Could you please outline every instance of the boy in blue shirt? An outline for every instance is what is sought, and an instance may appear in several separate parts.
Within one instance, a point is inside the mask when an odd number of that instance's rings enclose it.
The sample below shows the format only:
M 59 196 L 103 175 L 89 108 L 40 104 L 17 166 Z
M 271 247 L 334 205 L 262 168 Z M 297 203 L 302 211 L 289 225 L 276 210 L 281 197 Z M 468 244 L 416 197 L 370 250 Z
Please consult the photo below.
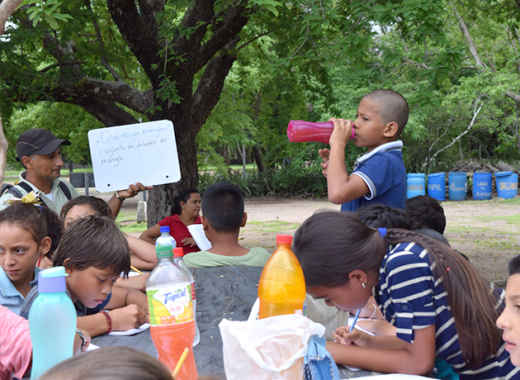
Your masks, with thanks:
M 406 192 L 406 172 L 402 156 L 402 141 L 398 139 L 408 120 L 409 109 L 406 101 L 403 96 L 393 90 L 376 90 L 363 97 L 358 107 L 357 117 L 355 121 L 333 118 L 334 128 L 329 141 L 330 149 L 320 149 L 319 153 L 322 159 L 322 172 L 327 177 L 328 193 L 328 199 L 334 203 L 342 203 L 341 211 L 354 211 L 368 204 L 378 203 L 399 208 L 405 208 Z M 368 152 L 357 159 L 351 174 L 347 172 L 345 164 L 345 152 L 346 144 L 352 138 L 356 146 L 368 148 Z M 353 129 L 355 135 L 351 138 Z

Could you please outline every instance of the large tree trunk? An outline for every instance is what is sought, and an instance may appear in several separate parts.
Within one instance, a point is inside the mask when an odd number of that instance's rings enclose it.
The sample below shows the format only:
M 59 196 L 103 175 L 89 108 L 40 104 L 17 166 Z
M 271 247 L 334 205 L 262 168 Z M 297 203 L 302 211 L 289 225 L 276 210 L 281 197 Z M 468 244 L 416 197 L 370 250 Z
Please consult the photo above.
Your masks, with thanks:
M 174 124 L 175 133 L 181 173 L 181 180 L 176 183 L 158 186 L 154 186 L 147 201 L 147 212 L 148 226 L 152 226 L 163 218 L 172 214 L 175 197 L 182 191 L 191 188 L 196 188 L 198 181 L 198 172 L 195 135 L 192 128 L 182 128 L 180 124 L 178 127 Z

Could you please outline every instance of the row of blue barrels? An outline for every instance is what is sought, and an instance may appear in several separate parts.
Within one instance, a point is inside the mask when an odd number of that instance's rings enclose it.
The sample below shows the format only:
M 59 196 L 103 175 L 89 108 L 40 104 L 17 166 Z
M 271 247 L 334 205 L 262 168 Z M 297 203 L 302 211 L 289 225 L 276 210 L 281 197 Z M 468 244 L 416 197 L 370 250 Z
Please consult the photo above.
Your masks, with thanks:
M 510 171 L 495 172 L 496 189 L 498 197 L 505 198 L 512 198 L 516 196 L 518 192 L 518 174 Z M 488 172 L 475 172 L 473 175 L 472 193 L 475 200 L 482 200 L 491 199 L 492 195 L 492 173 Z M 467 174 L 464 172 L 448 172 L 448 195 L 450 200 L 463 200 L 466 198 L 467 186 Z M 427 191 L 428 195 L 440 201 L 445 200 L 445 172 L 428 174 Z M 425 173 L 409 173 L 407 176 L 407 198 L 411 198 L 417 196 L 426 194 L 425 177 Z

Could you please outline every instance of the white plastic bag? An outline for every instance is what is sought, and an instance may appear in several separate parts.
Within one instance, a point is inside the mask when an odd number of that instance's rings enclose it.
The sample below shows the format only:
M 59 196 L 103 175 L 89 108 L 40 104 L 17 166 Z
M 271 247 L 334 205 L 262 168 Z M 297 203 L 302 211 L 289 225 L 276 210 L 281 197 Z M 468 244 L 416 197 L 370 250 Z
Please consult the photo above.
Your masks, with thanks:
M 248 378 L 258 380 L 303 379 L 303 359 L 306 352 L 309 338 L 313 335 L 323 336 L 325 328 L 300 314 L 291 314 L 255 320 L 243 321 L 236 321 L 222 320 L 219 325 L 223 343 L 223 352 L 225 373 L 228 380 L 242 380 Z

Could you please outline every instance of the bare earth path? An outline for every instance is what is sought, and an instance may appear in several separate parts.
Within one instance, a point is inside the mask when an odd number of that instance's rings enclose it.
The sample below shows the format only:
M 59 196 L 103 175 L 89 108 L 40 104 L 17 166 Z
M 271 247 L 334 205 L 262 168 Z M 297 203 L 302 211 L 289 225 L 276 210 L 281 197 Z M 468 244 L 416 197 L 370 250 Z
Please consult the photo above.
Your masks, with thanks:
M 453 247 L 465 253 L 487 279 L 501 283 L 505 280 L 507 271 L 507 262 L 514 256 L 520 253 L 520 197 L 512 200 L 471 201 L 453 202 L 447 201 L 442 203 L 447 219 L 447 226 L 445 234 Z M 276 233 L 293 233 L 301 223 L 315 211 L 321 209 L 339 210 L 339 206 L 332 204 L 325 200 L 285 199 L 262 198 L 246 200 L 246 211 L 248 215 L 248 222 L 245 228 L 241 230 L 241 243 L 247 247 L 262 246 L 270 249 L 274 248 Z

